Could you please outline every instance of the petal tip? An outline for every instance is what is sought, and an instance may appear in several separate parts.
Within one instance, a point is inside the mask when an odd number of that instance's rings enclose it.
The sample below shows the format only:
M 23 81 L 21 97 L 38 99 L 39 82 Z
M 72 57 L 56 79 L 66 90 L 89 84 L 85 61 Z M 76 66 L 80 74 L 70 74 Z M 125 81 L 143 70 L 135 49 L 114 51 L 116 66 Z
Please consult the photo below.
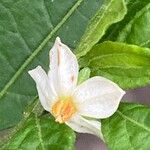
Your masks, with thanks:
M 125 95 L 127 93 L 124 91 L 122 91 L 123 95 Z
M 120 90 L 122 97 L 127 93 L 123 90 L 121 89 L 120 89 Z
M 42 67 L 41 66 L 37 66 L 37 67 L 33 69 L 28 71 L 28 73 L 31 77 L 35 72 L 35 71 L 41 69 Z
M 31 77 L 32 75 L 32 74 L 34 70 L 34 69 L 30 70 L 29 69 L 28 73 Z
M 55 43 L 58 44 L 62 43 L 61 42 L 61 41 L 60 37 L 56 37 Z

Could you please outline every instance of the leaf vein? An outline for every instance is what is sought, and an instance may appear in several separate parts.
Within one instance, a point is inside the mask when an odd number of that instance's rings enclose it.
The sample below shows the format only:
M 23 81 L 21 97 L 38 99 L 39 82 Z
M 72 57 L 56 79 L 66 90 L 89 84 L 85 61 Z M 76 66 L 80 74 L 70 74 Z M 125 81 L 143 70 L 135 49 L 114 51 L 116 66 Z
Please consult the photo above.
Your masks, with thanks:
M 19 30 L 18 25 L 14 16 L 10 9 L 5 6 L 1 3 L 1 4 L 9 13 L 14 21 L 18 35 L 19 35 L 24 43 L 27 47 L 28 50 L 31 50 L 28 44 L 22 35 Z
M 120 116 L 126 120 L 128 120 L 128 121 L 133 123 L 134 124 L 147 131 L 150 132 L 150 128 L 149 128 L 145 126 L 133 119 L 127 116 L 118 110 L 117 111 L 117 112 Z
M 45 148 L 43 142 L 42 136 L 41 129 L 40 125 L 39 120 L 36 114 L 35 115 L 35 121 L 38 132 L 37 131 L 38 135 L 39 141 L 41 144 L 43 150 L 45 150 Z
M 51 17 L 50 17 L 48 9 L 45 3 L 45 0 L 43 0 L 43 6 L 44 6 L 47 13 L 47 15 L 49 18 L 49 19 L 51 26 L 52 30 L 54 28 L 53 24 L 51 20 Z
M 131 142 L 131 138 L 128 133 L 127 126 L 127 120 L 125 120 L 125 127 L 126 133 L 128 140 L 129 145 L 130 143 L 130 148 L 133 150 L 134 150 L 133 145 Z
M 144 46 L 148 44 L 149 42 L 150 44 L 150 39 L 140 44 L 139 46 Z

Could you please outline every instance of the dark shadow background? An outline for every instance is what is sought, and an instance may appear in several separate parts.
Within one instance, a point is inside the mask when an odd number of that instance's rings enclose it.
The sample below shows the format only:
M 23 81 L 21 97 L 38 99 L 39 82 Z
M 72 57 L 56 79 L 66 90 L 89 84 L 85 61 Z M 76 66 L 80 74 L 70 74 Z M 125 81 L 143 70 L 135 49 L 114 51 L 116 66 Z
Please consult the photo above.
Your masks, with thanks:
M 107 150 L 107 146 L 102 142 L 104 141 L 102 141 L 95 136 L 94 135 L 84 134 L 79 134 L 77 135 L 76 150 Z M 135 90 L 126 91 L 125 97 L 124 95 L 122 102 L 123 101 L 134 102 L 142 104 L 150 105 L 150 86 L 148 86 L 144 88 L 140 88 Z

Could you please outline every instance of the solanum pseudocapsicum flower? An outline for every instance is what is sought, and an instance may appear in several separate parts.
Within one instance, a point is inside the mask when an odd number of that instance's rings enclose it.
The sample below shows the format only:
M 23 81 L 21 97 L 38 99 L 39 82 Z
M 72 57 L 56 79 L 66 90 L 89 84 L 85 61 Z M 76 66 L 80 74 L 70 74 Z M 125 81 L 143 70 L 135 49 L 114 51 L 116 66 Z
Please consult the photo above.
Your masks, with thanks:
M 103 77 L 97 76 L 91 78 L 77 86 L 78 73 L 79 69 L 77 59 L 70 49 L 65 44 L 61 43 L 60 38 L 57 37 L 54 45 L 50 51 L 50 70 L 47 75 L 40 65 L 39 66 L 28 72 L 35 81 L 39 96 L 40 101 L 44 109 L 49 112 L 54 116 L 56 121 L 60 123 L 66 123 L 70 127 L 77 132 L 94 134 L 95 135 L 100 136 L 100 132 L 101 126 L 100 121 L 97 121 L 97 119 L 107 118 L 113 114 L 117 109 L 119 104 L 122 97 L 125 93 L 120 87 L 111 81 Z

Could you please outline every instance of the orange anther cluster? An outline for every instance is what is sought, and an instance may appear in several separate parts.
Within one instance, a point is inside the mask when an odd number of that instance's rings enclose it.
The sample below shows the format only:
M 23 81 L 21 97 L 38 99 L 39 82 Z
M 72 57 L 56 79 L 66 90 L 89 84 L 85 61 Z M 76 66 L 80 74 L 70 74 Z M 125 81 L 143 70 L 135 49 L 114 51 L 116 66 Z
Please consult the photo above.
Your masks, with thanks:
M 63 123 L 70 119 L 72 115 L 76 112 L 76 107 L 71 97 L 69 97 L 65 98 L 59 99 L 57 102 L 56 101 L 52 107 L 52 113 L 54 117 L 55 117 L 57 122 L 62 123 Z

